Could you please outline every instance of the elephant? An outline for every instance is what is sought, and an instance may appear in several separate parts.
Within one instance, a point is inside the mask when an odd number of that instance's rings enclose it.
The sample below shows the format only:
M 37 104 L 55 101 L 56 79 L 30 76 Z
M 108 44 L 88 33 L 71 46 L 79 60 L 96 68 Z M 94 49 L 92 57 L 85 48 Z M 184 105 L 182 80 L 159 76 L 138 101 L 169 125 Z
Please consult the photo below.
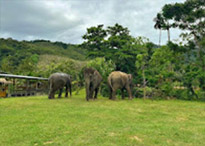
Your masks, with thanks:
M 126 89 L 129 95 L 129 99 L 132 99 L 131 87 L 132 83 L 132 76 L 133 75 L 129 74 L 119 71 L 115 71 L 111 73 L 110 74 L 108 77 L 108 85 L 110 89 L 110 95 L 109 99 L 111 99 L 115 100 L 116 98 L 116 93 L 117 89 L 121 89 L 122 95 L 122 99 L 126 98 L 124 96 L 124 89 Z
M 70 92 L 70 97 L 72 96 L 71 85 L 72 87 L 71 82 L 71 76 L 65 73 L 55 73 L 51 75 L 50 76 L 48 80 L 49 85 L 50 89 L 48 98 L 50 99 L 54 99 L 55 97 L 55 92 L 58 90 L 60 90 L 58 97 L 59 98 L 61 98 L 61 95 L 63 91 L 63 88 L 66 87 L 66 92 L 65 97 L 68 97 L 68 89 Z
M 99 89 L 100 84 L 102 80 L 102 76 L 100 74 L 96 69 L 89 67 L 90 68 L 85 68 L 84 71 L 85 86 L 86 88 L 86 100 L 89 101 L 89 99 L 93 99 L 97 99 L 97 96 Z M 95 92 L 94 98 L 93 97 L 93 93 Z

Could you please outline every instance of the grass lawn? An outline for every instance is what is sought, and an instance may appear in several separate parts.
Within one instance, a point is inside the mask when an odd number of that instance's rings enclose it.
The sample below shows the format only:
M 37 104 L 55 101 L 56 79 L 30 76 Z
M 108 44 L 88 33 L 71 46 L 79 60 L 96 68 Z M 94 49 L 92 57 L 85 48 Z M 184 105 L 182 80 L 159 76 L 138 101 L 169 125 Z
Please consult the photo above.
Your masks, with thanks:
M 52 100 L 48 100 L 47 96 L 24 97 L 0 99 L 0 146 L 32 146 L 47 145 L 56 146 L 67 145 L 74 146 L 78 145 L 85 146 L 132 146 L 136 145 L 143 146 L 168 145 L 173 146 L 177 145 L 182 146 L 204 146 L 205 142 L 205 103 L 203 102 L 171 100 L 155 100 L 155 101 L 139 99 L 129 100 L 128 99 L 124 100 L 119 99 L 115 101 L 111 101 L 106 98 L 101 97 L 95 101 L 86 102 L 84 97 L 85 93 L 82 91 L 78 96 L 74 93 L 72 98 L 65 98 Z

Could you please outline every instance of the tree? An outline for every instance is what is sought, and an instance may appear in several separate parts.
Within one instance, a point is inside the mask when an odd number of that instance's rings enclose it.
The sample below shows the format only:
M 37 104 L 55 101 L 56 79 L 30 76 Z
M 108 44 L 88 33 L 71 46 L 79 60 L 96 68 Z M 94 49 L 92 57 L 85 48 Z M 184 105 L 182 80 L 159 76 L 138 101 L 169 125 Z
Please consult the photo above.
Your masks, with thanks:
M 154 19 L 155 24 L 154 27 L 155 29 L 159 29 L 160 33 L 159 34 L 159 47 L 161 44 L 161 30 L 167 30 L 168 42 L 170 42 L 170 29 L 171 25 L 170 27 L 169 22 L 166 18 L 165 19 L 161 13 L 158 13 L 156 17 Z
M 130 70 L 135 70 L 135 56 L 135 49 L 133 44 L 131 43 L 135 40 L 129 33 L 129 29 L 118 24 L 113 25 L 115 26 L 108 26 L 106 30 L 103 29 L 103 25 L 99 25 L 96 27 L 92 27 L 87 29 L 87 33 L 83 36 L 84 41 L 82 45 L 89 51 L 87 56 L 98 57 L 103 57 L 107 60 L 105 61 L 112 60 L 113 62 L 116 66 L 116 70 L 120 70 L 126 72 L 133 72 Z
M 149 68 L 150 73 L 148 77 L 150 82 L 150 84 L 149 85 L 163 92 L 164 95 L 168 96 L 172 96 L 171 93 L 171 92 L 173 89 L 173 81 L 175 78 L 175 73 L 174 69 L 175 65 L 175 57 L 173 51 L 167 46 L 163 46 L 159 48 L 153 53 L 153 54 L 149 62 L 149 64 L 150 70 Z
M 149 80 L 147 76 L 148 73 L 150 68 L 150 61 L 152 56 L 154 52 L 153 50 L 154 44 L 153 44 L 149 42 L 144 41 L 146 40 L 142 41 L 141 39 L 141 44 L 143 44 L 140 49 L 139 52 L 136 57 L 136 61 L 135 63 L 138 74 L 138 77 L 139 75 L 141 79 L 142 77 L 143 91 L 143 98 L 145 99 L 147 95 L 146 91 L 148 82 Z
M 147 62 L 148 54 L 149 53 L 145 52 L 142 54 L 138 54 L 136 58 L 137 58 L 136 65 L 136 66 L 138 70 L 142 76 L 143 80 L 143 97 L 145 100 L 146 96 L 146 89 L 147 81 L 146 77 L 145 72 L 147 66 Z
M 97 57 L 102 56 L 103 56 L 103 52 L 105 47 L 105 38 L 107 35 L 107 34 L 106 30 L 103 29 L 103 25 L 99 25 L 96 27 L 91 27 L 87 29 L 87 33 L 81 37 L 85 40 L 84 43 L 81 45 L 85 48 L 91 51 L 89 52 L 88 56 L 96 56 L 94 57 L 99 56 Z M 96 51 L 99 51 L 97 54 Z
M 201 47 L 199 47 L 199 43 L 203 38 L 205 35 L 205 4 L 203 0 L 187 0 L 183 3 L 167 4 L 162 8 L 162 13 L 163 17 L 167 20 L 171 20 L 172 22 L 173 23 L 169 25 L 174 28 L 178 28 L 182 30 L 187 30 L 188 32 L 182 34 L 182 36 L 187 37 L 189 37 L 188 36 L 192 38 L 195 45 L 196 46 L 197 46 L 198 53 L 198 57 L 200 57 L 200 53 Z
M 184 31 L 181 35 L 186 42 L 188 42 L 183 46 L 185 47 L 179 47 L 175 45 L 170 48 L 175 52 L 174 55 L 177 53 L 182 54 L 180 55 L 184 57 L 174 66 L 179 66 L 180 63 L 180 67 L 176 68 L 177 72 L 181 74 L 181 81 L 186 88 L 189 90 L 187 90 L 187 94 L 191 100 L 194 95 L 197 99 L 198 95 L 197 95 L 194 90 L 194 86 L 196 86 L 196 82 L 201 88 L 202 89 L 204 89 L 204 85 L 205 75 L 204 76 L 205 68 L 205 61 L 204 57 L 205 53 L 204 43 L 205 33 L 205 5 L 204 0 L 187 0 L 183 3 L 167 4 L 163 7 L 161 13 L 160 11 L 160 16 L 161 14 L 164 21 L 165 19 L 168 23 L 169 21 L 169 26 L 173 28 L 178 28 Z
M 177 27 L 183 30 L 188 30 L 190 34 L 197 38 L 201 38 L 205 33 L 205 24 L 204 20 L 205 16 L 205 4 L 203 0 L 187 0 L 183 3 L 167 4 L 162 8 L 162 12 L 163 16 L 164 17 L 168 20 L 172 20 L 173 22 L 171 26 L 175 28 Z
M 154 19 L 155 24 L 154 27 L 155 29 L 159 29 L 159 47 L 161 44 L 161 34 L 162 24 L 164 23 L 163 20 L 163 19 L 160 13 L 158 13 L 156 17 Z

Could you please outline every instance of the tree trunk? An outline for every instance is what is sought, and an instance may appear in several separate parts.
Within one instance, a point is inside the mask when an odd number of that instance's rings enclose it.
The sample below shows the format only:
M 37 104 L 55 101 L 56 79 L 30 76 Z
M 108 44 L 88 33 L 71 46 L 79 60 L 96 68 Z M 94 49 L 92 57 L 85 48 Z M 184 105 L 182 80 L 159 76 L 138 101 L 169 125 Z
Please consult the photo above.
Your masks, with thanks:
M 170 32 L 169 25 L 167 29 L 168 37 L 168 42 L 170 42 Z
M 159 29 L 159 47 L 161 44 L 161 29 Z
M 144 66 L 142 70 L 143 82 L 143 99 L 146 99 L 146 82 L 144 70 Z

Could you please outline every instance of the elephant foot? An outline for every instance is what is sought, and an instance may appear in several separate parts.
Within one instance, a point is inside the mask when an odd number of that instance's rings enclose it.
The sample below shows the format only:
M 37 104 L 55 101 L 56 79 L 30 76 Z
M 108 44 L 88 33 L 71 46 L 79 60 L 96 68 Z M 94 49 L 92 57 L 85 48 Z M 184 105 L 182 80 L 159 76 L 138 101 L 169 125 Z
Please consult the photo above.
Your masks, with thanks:
M 117 99 L 115 98 L 111 98 L 109 99 L 115 101 Z
M 48 99 L 54 99 L 54 97 L 50 96 L 49 95 Z

